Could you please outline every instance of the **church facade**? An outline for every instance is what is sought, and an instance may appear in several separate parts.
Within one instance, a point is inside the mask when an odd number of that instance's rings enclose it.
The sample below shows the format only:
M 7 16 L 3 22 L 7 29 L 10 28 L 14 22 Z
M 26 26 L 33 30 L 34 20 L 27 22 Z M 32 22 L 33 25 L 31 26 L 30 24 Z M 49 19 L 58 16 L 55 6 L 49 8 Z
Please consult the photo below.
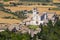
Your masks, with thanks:
M 38 8 L 35 8 L 32 10 L 33 12 L 31 19 L 29 21 L 25 21 L 25 24 L 28 25 L 37 25 L 49 23 L 48 22 L 49 19 L 54 21 L 55 17 L 53 17 L 54 15 L 54 13 L 52 13 L 51 18 L 48 18 L 48 17 L 50 14 L 46 12 L 41 13 L 44 15 L 40 15 L 40 14 L 37 9 Z

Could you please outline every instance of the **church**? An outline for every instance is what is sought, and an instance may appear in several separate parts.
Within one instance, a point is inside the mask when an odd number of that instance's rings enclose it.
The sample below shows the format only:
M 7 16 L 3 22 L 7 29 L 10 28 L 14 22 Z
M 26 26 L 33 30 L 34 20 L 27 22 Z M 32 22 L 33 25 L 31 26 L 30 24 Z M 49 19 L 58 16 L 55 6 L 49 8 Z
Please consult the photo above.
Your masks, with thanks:
M 54 21 L 55 19 L 55 17 L 52 17 L 56 14 L 55 13 L 51 13 L 43 12 L 41 16 L 40 14 L 37 9 L 38 8 L 33 8 L 32 12 L 33 10 L 32 17 L 30 18 L 28 17 L 25 22 L 26 25 L 38 25 L 43 24 L 41 25 L 48 23 L 48 20 L 50 20 Z M 28 21 L 27 22 L 27 20 L 28 20 Z

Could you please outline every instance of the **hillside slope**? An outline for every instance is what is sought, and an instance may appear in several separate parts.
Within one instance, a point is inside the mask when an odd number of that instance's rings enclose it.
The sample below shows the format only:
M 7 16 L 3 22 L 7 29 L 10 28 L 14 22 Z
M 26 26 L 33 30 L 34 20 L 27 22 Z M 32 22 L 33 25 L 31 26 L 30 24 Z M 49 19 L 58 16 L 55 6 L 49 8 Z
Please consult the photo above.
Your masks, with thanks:
M 0 18 L 7 17 L 9 16 L 17 18 L 17 16 L 7 13 L 6 13 L 2 11 L 0 11 Z
M 17 16 L 7 13 L 6 13 L 2 11 L 0 11 L 0 23 L 10 23 L 8 24 L 20 23 L 22 21 L 18 20 L 17 21 Z M 4 18 L 7 17 L 14 17 L 14 19 L 8 18 Z

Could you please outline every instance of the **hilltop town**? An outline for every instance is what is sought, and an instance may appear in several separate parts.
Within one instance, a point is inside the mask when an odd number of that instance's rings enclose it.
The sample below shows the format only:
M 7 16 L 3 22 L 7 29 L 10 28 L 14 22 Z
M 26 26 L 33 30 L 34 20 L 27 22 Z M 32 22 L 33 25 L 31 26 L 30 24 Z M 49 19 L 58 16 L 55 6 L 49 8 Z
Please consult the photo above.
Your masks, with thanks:
M 12 37 L 16 37 L 16 39 L 17 40 L 60 40 L 59 38 L 60 36 L 59 37 L 60 33 L 59 28 L 60 30 L 59 25 L 60 27 L 60 0 L 0 0 L 0 36 L 1 34 L 0 40 L 2 37 L 2 40 L 15 40 L 15 38 Z M 13 35 L 8 37 L 9 33 L 11 35 Z M 6 32 L 8 35 L 6 36 Z M 5 34 L 3 34 L 4 32 Z

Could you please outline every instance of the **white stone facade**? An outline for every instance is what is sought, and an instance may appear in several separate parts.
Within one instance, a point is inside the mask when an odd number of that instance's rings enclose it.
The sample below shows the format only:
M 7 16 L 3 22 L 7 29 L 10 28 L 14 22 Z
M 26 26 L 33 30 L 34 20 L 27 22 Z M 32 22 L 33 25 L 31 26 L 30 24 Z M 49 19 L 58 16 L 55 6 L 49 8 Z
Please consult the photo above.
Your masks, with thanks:
M 26 22 L 26 25 L 38 25 L 42 24 L 46 23 L 44 24 L 48 23 L 48 21 L 49 17 L 52 17 L 49 19 L 53 19 L 53 16 L 54 14 L 53 13 L 51 14 L 52 16 L 48 16 L 51 15 L 49 13 L 45 12 L 41 13 L 44 15 L 38 15 L 40 14 L 37 10 L 37 8 L 35 8 L 34 7 L 32 16 L 31 20 L 30 20 Z

